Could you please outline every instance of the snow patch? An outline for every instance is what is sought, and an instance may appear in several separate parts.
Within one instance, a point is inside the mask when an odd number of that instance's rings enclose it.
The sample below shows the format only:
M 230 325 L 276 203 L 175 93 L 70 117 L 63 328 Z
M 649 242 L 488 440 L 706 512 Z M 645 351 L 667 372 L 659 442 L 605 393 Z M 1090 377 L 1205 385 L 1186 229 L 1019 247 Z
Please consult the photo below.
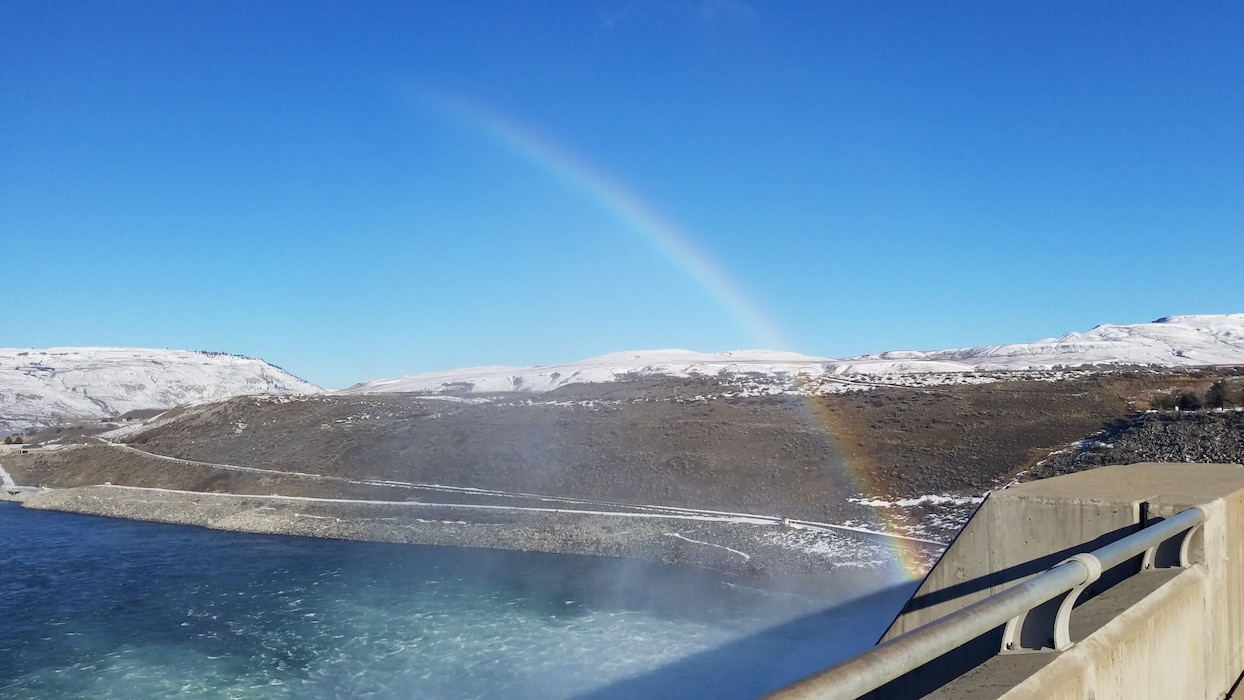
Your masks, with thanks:
M 731 548 L 726 546 L 713 543 L 696 540 L 686 537 L 678 533 L 664 533 L 665 536 L 681 539 L 687 542 L 715 547 L 731 552 L 741 557 L 745 560 L 751 560 L 751 555 L 736 549 Z
M 821 531 L 784 528 L 764 533 L 763 540 L 770 544 L 784 548 L 802 552 L 835 562 L 837 566 L 844 568 L 858 568 L 862 569 L 880 567 L 888 562 L 889 556 L 885 547 L 875 542 L 866 542 Z
M 881 508 L 902 507 L 906 508 L 922 506 L 939 505 L 974 505 L 983 502 L 983 497 L 940 495 L 925 495 L 916 497 L 889 501 L 880 499 L 860 498 L 847 498 L 848 502 L 875 508 Z

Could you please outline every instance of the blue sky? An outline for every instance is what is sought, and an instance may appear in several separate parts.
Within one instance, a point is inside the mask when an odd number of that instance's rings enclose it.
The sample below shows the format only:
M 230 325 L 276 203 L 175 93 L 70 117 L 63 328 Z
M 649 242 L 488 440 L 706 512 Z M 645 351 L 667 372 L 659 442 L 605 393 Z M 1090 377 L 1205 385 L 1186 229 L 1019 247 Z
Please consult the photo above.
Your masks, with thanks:
M 1236 2 L 741 2 L 732 0 L 465 2 L 6 2 L 0 4 L 0 234 L 9 255 L 0 283 L 7 307 L 0 346 L 116 345 L 218 350 L 260 356 L 323 386 L 480 364 L 547 364 L 629 349 L 683 348 L 704 351 L 767 347 L 835 357 L 892 349 L 931 349 L 1034 340 L 1103 323 L 1136 323 L 1171 314 L 1244 312 L 1244 4 Z

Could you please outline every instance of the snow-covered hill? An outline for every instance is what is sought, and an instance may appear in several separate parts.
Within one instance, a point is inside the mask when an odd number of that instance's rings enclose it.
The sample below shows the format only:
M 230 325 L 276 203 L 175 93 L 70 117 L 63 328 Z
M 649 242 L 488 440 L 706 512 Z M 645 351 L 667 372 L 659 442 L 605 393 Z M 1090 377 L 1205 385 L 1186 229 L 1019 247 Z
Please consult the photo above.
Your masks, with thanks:
M 155 349 L 70 347 L 45 349 L 0 349 L 0 431 L 55 424 L 61 419 L 104 418 L 139 409 L 166 408 L 185 403 L 221 399 L 244 394 L 318 393 L 321 389 L 259 359 L 225 354 Z
M 792 377 L 804 379 L 802 391 L 830 391 L 869 382 L 933 384 L 964 378 L 965 373 L 1053 369 L 1058 367 L 1136 365 L 1169 367 L 1244 363 L 1244 314 L 1173 316 L 1144 324 L 1099 326 L 1089 331 L 1031 343 L 935 351 L 894 351 L 842 359 L 760 350 L 712 353 L 666 350 L 615 353 L 569 364 L 531 367 L 479 367 L 362 382 L 341 393 L 404 392 L 435 394 L 546 392 L 565 385 L 608 382 L 650 376 L 721 376 L 755 380 L 765 391 L 790 389 Z M 82 348 L 0 349 L 0 431 L 53 424 L 62 419 L 110 417 L 138 409 L 162 408 L 247 394 L 315 393 L 322 390 L 261 360 L 225 354 L 148 349 Z
M 344 389 L 340 393 L 407 392 L 487 393 L 520 391 L 545 392 L 570 384 L 610 382 L 646 376 L 672 376 L 758 374 L 762 375 L 797 374 L 820 375 L 829 359 L 786 352 L 757 350 L 713 353 L 704 353 L 681 350 L 659 350 L 615 353 L 568 364 L 530 367 L 508 366 L 477 367 L 389 379 L 372 380 Z
M 851 358 L 847 361 L 856 367 L 884 366 L 888 363 L 933 362 L 957 364 L 972 370 L 1047 369 L 1058 365 L 1069 366 L 1088 364 L 1127 364 L 1177 366 L 1244 364 L 1244 314 L 1168 316 L 1150 323 L 1126 325 L 1100 325 L 1085 333 L 1073 333 L 1032 343 L 1001 345 L 925 352 L 913 351 L 888 352 Z
M 646 376 L 706 376 L 761 375 L 771 377 L 835 378 L 844 380 L 883 381 L 915 375 L 950 376 L 986 371 L 1050 370 L 1059 367 L 1137 365 L 1170 367 L 1244 363 L 1244 314 L 1169 316 L 1150 323 L 1126 325 L 1101 325 L 1089 331 L 1030 343 L 935 351 L 895 351 L 836 360 L 793 353 L 757 350 L 715 353 L 666 350 L 615 353 L 569 364 L 531 367 L 498 366 L 478 367 L 363 382 L 346 389 L 342 393 L 400 392 L 441 393 L 544 392 L 569 384 L 607 382 Z

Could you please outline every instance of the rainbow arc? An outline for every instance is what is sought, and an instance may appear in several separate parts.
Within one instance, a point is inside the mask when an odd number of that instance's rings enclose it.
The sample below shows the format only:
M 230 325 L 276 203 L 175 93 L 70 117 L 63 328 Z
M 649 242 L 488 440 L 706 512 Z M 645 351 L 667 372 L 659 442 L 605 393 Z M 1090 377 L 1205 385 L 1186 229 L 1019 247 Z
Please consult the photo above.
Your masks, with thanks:
M 496 112 L 438 96 L 424 94 L 420 100 L 453 124 L 474 133 L 519 156 L 539 170 L 599 206 L 695 281 L 752 335 L 762 348 L 780 349 L 785 346 L 782 336 L 762 311 L 720 265 L 693 243 L 684 231 L 654 210 L 622 184 L 548 138 Z M 867 460 L 841 447 L 849 442 L 845 426 L 831 416 L 815 397 L 808 396 L 802 401 L 807 414 L 860 492 L 869 495 L 882 493 L 872 475 L 877 472 Z M 917 574 L 922 566 L 918 543 L 892 538 L 890 542 L 895 572 L 904 579 Z

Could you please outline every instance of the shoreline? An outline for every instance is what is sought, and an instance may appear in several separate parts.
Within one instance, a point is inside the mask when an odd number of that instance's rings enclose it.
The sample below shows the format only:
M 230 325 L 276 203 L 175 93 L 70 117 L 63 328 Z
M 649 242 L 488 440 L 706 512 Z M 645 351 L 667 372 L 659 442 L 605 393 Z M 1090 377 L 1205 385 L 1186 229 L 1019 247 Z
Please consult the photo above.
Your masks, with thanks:
M 767 586 L 821 589 L 832 578 L 908 580 L 919 572 L 903 571 L 893 545 L 874 539 L 799 527 L 736 520 L 688 520 L 657 516 L 640 518 L 628 513 L 570 513 L 480 509 L 471 507 L 414 502 L 370 501 L 213 493 L 107 485 L 97 485 L 0 495 L 0 499 L 16 501 L 26 508 L 193 526 L 230 531 L 349 540 L 630 558 L 709 570 L 725 576 Z M 940 551 L 925 546 L 922 559 L 930 564 Z

